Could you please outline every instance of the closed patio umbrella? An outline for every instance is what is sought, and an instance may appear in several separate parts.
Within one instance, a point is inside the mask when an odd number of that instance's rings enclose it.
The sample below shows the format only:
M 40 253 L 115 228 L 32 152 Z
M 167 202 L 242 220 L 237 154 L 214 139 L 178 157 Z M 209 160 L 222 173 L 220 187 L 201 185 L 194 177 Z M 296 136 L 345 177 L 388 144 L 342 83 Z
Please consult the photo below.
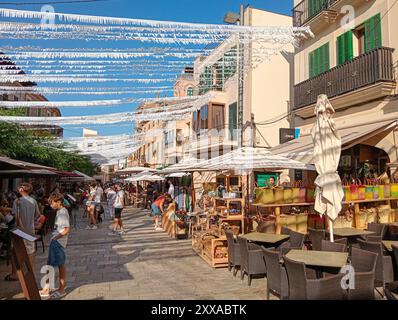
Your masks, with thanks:
M 333 223 L 342 209 L 342 202 L 344 195 L 340 177 L 337 172 L 338 165 L 340 160 L 341 150 L 341 139 L 334 122 L 333 117 L 335 112 L 326 95 L 320 95 L 315 108 L 316 118 L 316 122 L 311 132 L 314 144 L 314 162 L 318 175 L 315 181 L 316 189 L 315 210 L 322 215 L 326 214 L 330 222 L 330 237 L 332 242 L 334 241 L 333 230 Z

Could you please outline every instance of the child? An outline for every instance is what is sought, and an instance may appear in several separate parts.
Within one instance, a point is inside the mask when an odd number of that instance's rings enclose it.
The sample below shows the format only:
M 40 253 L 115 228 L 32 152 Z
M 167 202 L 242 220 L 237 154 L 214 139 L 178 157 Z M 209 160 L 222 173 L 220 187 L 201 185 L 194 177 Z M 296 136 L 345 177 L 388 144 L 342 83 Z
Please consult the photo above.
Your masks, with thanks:
M 51 266 L 59 268 L 59 287 L 52 295 L 53 298 L 61 298 L 66 295 L 65 288 L 66 276 L 65 259 L 66 261 L 65 250 L 70 230 L 69 219 L 69 215 L 67 210 L 64 206 L 64 197 L 58 193 L 50 197 L 49 201 L 53 209 L 57 210 L 53 232 L 49 250 L 48 260 L 47 264 Z M 40 293 L 42 297 L 49 297 L 50 293 L 50 287 L 45 287 Z

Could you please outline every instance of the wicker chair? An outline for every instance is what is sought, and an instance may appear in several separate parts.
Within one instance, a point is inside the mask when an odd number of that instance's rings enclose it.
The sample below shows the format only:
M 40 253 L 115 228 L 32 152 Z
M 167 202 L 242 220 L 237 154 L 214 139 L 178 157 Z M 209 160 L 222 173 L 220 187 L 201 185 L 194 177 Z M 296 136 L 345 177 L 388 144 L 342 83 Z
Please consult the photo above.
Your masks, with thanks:
M 306 275 L 306 267 L 304 263 L 294 261 L 284 256 L 285 267 L 287 272 L 289 287 L 289 300 L 342 300 L 344 296 L 342 287 L 341 286 L 341 281 L 343 277 L 343 273 L 326 278 L 318 279 L 308 279 Z
M 241 279 L 242 281 L 245 273 L 246 273 L 248 277 L 248 285 L 251 286 L 252 277 L 255 275 L 261 275 L 265 277 L 266 273 L 266 267 L 264 259 L 263 252 L 260 246 L 253 244 L 248 243 L 247 239 L 238 236 L 238 243 L 240 251 L 241 259 Z
M 327 240 L 322 240 L 321 243 L 321 251 L 340 252 L 346 252 L 347 248 L 347 245 L 334 242 L 326 241 Z
M 334 243 L 344 244 L 347 248 L 348 246 L 348 238 L 338 238 L 340 239 L 336 239 L 335 238 Z
M 353 267 L 355 272 L 354 279 L 354 288 L 349 288 L 348 293 L 348 300 L 374 300 L 375 298 L 374 287 L 376 266 L 378 254 L 372 252 L 363 250 L 362 249 L 352 248 L 351 255 L 351 264 Z
M 233 233 L 230 231 L 225 231 L 226 235 L 228 244 L 228 269 L 230 272 L 233 268 L 233 275 L 236 276 L 238 268 L 241 264 L 241 257 L 240 248 L 238 244 L 234 238 Z
M 301 250 L 303 248 L 305 237 L 305 235 L 301 233 L 293 231 L 294 230 L 289 230 L 290 232 L 290 236 L 289 240 L 281 244 L 278 248 L 281 254 L 282 255 L 283 255 L 287 254 L 290 250 L 295 249 Z
M 392 260 L 390 256 L 383 256 L 383 246 L 381 243 L 364 241 L 365 240 L 358 239 L 359 244 L 361 249 L 379 254 L 378 255 L 376 266 L 375 281 L 375 286 L 382 286 L 385 290 L 386 283 L 393 282 L 393 269 Z
M 320 251 L 322 250 L 321 247 L 322 240 L 325 240 L 326 238 L 326 231 L 322 229 L 314 229 L 308 228 L 308 237 L 311 243 L 311 246 L 312 250 Z
M 395 282 L 391 283 L 390 283 L 386 285 L 385 292 L 387 299 L 390 300 L 397 301 L 398 299 L 398 281 Z
M 392 245 L 393 253 L 395 261 L 395 279 L 397 279 L 398 277 L 398 246 L 394 245 Z
M 279 253 L 262 247 L 266 266 L 267 276 L 267 289 L 266 287 L 267 301 L 270 297 L 270 292 L 274 295 L 278 297 L 282 300 L 287 299 L 289 295 L 289 291 L 287 275 L 286 270 L 282 265 L 280 261 Z
M 388 230 L 387 226 L 386 224 L 376 223 L 369 223 L 366 230 L 374 232 L 374 234 L 366 236 L 363 236 L 364 240 L 370 241 L 369 238 L 374 237 L 379 237 L 381 238 L 380 242 L 384 238 Z

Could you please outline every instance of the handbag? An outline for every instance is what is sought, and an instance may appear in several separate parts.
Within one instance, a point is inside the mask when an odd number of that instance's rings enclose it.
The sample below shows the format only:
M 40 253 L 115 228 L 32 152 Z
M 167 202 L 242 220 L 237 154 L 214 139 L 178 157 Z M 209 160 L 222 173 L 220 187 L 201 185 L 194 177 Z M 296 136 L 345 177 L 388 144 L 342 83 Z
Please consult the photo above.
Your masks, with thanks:
M 388 205 L 379 205 L 377 208 L 377 222 L 380 223 L 390 223 L 391 209 L 392 208 Z
M 288 187 L 283 190 L 284 192 L 284 203 L 292 203 L 293 201 L 293 193 L 292 188 L 291 188 Z
M 343 185 L 344 197 L 344 201 L 348 202 L 352 201 L 352 196 L 351 189 L 349 185 L 349 182 L 346 180 L 345 179 L 342 183 Z
M 387 199 L 391 198 L 391 186 L 390 184 L 386 184 L 382 187 L 384 187 L 384 198 Z
M 274 194 L 273 190 L 270 188 L 256 188 L 255 194 L 256 192 L 256 203 L 261 204 L 271 204 L 275 202 Z
M 391 194 L 390 193 L 391 198 L 398 198 L 398 182 L 397 184 L 395 180 L 390 186 Z
M 374 182 L 370 179 L 369 178 L 366 182 L 365 189 L 365 200 L 373 200 L 375 195 L 374 190 Z
M 309 203 L 314 203 L 315 201 L 315 188 L 313 187 L 307 187 L 306 190 L 306 202 Z
M 358 182 L 361 180 L 357 179 L 350 185 L 351 199 L 353 201 L 355 201 L 360 200 L 359 191 L 359 186 Z M 363 194 L 363 201 L 365 198 L 365 194 Z
M 303 182 L 301 181 L 297 181 L 296 180 L 295 185 L 292 189 L 292 193 L 293 203 L 304 203 L 306 200 L 306 188 L 303 187 Z
M 277 187 L 273 189 L 275 199 L 275 203 L 277 204 L 281 204 L 284 203 L 284 189 Z

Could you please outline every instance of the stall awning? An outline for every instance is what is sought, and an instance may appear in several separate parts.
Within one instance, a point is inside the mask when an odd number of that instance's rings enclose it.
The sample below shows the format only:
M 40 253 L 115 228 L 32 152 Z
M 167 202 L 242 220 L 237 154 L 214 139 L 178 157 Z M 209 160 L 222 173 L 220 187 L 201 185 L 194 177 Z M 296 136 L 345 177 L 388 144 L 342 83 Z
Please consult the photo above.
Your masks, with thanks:
M 381 133 L 387 133 L 393 130 L 397 127 L 397 121 L 387 121 L 354 127 L 339 129 L 342 140 L 342 150 L 348 149 L 355 145 L 359 144 Z M 274 153 L 291 159 L 296 160 L 309 164 L 313 163 L 312 157 L 313 149 L 313 143 L 311 135 L 307 135 L 277 146 L 270 150 Z
M 53 168 L 22 161 L 13 159 L 6 157 L 0 157 L 0 175 L 11 175 L 16 176 L 21 175 L 25 176 L 26 175 L 38 175 L 55 176 L 58 174 L 53 171 L 57 170 Z

